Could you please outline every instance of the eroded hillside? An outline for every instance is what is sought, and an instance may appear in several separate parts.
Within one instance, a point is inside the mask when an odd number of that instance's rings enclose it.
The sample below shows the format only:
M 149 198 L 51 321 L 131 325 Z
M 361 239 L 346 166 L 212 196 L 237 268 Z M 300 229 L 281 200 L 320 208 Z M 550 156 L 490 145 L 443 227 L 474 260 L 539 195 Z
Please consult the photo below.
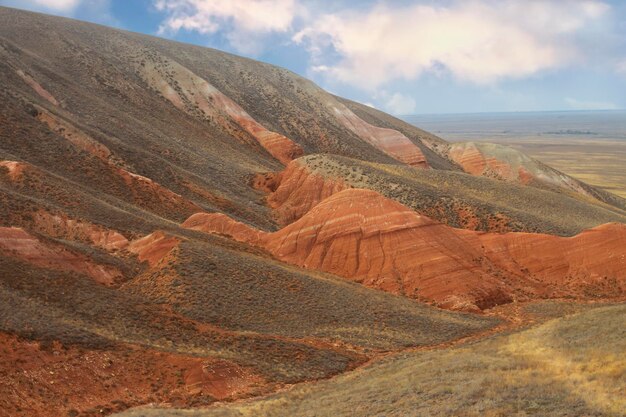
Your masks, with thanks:
M 624 299 L 624 222 L 624 201 L 516 154 L 524 165 L 538 170 L 532 179 L 501 149 L 494 158 L 466 151 L 381 112 L 329 94 L 311 82 L 283 69 L 218 51 L 57 17 L 0 8 L 0 352 L 0 416 L 103 415 L 150 403 L 186 408 L 266 394 L 297 383 L 326 379 L 352 370 L 387 352 L 444 345 L 508 328 L 509 318 L 497 309 L 515 308 L 516 302 L 549 298 Z
M 307 385 L 253 402 L 236 404 L 212 409 L 191 411 L 187 410 L 141 409 L 121 414 L 126 417 L 186 416 L 201 417 L 217 416 L 228 417 L 247 415 L 279 416 L 358 415 L 418 416 L 422 415 L 443 416 L 455 415 L 472 416 L 521 414 L 551 416 L 583 415 L 598 416 L 621 416 L 626 405 L 623 393 L 626 364 L 621 353 L 626 346 L 622 329 L 626 313 L 623 305 L 595 309 L 548 322 L 533 329 L 489 339 L 463 347 L 423 352 L 412 352 L 388 358 L 360 371 L 315 385 Z

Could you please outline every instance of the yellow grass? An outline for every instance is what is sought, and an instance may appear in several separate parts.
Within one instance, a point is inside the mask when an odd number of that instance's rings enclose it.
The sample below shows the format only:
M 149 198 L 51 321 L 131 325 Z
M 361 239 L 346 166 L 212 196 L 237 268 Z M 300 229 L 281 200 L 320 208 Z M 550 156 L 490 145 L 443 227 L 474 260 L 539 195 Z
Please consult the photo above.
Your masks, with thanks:
M 614 306 L 597 308 L 540 325 L 514 334 L 498 336 L 458 348 L 401 354 L 331 380 L 299 386 L 289 391 L 260 400 L 204 410 L 185 411 L 139 410 L 127 412 L 127 416 L 302 416 L 595 416 L 626 416 L 626 304 Z
M 626 141 L 622 140 L 577 138 L 561 138 L 553 140 L 529 137 L 514 140 L 501 141 L 502 144 L 512 146 L 524 152 L 554 168 L 583 181 L 591 185 L 597 186 L 622 197 L 626 198 Z

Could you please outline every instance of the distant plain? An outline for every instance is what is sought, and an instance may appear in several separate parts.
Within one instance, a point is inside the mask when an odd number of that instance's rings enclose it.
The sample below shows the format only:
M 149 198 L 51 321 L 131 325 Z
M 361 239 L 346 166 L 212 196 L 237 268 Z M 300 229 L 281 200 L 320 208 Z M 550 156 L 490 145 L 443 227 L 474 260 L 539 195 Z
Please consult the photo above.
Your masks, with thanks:
M 480 141 L 504 144 L 514 147 L 551 166 L 581 180 L 604 189 L 622 197 L 626 197 L 626 111 L 622 110 L 608 111 L 528 112 L 506 113 L 489 113 L 405 116 L 403 119 L 444 139 L 455 142 L 464 141 Z

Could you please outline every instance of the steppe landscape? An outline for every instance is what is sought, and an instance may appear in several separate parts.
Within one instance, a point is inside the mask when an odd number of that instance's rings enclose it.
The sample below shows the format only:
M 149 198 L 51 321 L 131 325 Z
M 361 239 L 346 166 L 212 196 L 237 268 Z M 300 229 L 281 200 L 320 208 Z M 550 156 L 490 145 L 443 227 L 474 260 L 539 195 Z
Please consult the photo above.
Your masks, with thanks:
M 472 126 L 439 135 L 367 105 L 334 95 L 290 70 L 218 50 L 54 16 L 0 7 L 0 417 L 82 416 L 626 416 L 626 184 L 622 138 L 581 139 L 572 133 L 517 138 L 471 137 Z
M 622 197 L 626 197 L 626 112 L 619 110 L 600 111 L 552 112 L 491 113 L 487 114 L 405 116 L 405 120 L 429 130 L 450 141 L 481 141 L 501 144 L 513 147 L 557 169 L 585 182 L 599 187 Z

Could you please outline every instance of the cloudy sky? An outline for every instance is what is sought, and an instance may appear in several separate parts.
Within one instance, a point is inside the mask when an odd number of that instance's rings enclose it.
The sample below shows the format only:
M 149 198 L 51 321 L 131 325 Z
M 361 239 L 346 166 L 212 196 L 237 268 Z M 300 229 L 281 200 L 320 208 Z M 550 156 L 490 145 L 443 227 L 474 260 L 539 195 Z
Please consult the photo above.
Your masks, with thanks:
M 626 109 L 626 0 L 359 0 L 0 0 L 0 4 L 61 15 L 216 48 L 279 65 L 312 79 L 327 90 L 396 114 L 445 113 L 502 111 Z

